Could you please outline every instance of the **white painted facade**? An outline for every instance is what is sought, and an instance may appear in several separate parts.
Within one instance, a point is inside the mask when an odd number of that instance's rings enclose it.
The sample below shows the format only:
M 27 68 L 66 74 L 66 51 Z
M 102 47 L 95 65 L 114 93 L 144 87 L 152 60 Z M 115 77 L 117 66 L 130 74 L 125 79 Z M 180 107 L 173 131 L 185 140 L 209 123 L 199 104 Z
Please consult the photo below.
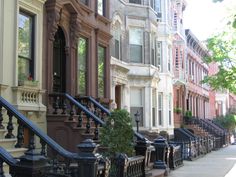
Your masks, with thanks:
M 158 15 L 156 11 L 152 8 L 149 0 L 145 0 L 140 4 L 133 4 L 126 1 L 119 0 L 110 2 L 111 6 L 110 14 L 112 22 L 111 27 L 113 38 L 111 42 L 111 83 L 111 99 L 115 102 L 117 97 L 116 88 L 119 87 L 121 93 L 120 96 L 120 103 L 115 103 L 121 108 L 127 109 L 129 111 L 133 114 L 138 110 L 142 110 L 143 114 L 142 113 L 140 128 L 141 130 L 158 131 L 168 131 L 169 135 L 173 135 L 173 97 L 172 74 L 172 55 L 171 51 L 172 40 L 169 19 L 170 21 L 169 12 L 170 0 L 161 1 L 161 19 Z M 138 28 L 143 31 L 142 46 L 142 58 L 140 62 L 132 62 L 131 45 L 132 41 L 131 32 L 132 28 Z M 157 43 L 161 43 L 161 63 L 157 63 L 157 48 L 151 44 L 157 45 Z M 160 105 L 158 103 L 160 93 L 162 94 L 161 109 L 162 119 L 160 122 L 159 113 L 159 109 Z M 120 43 L 119 53 L 120 55 L 115 54 L 115 40 Z M 152 51 L 153 47 L 155 52 L 155 62 L 153 62 Z
M 8 101 L 12 103 L 16 108 L 26 114 L 28 118 L 32 119 L 36 122 L 46 131 L 46 107 L 42 103 L 42 94 L 45 92 L 41 89 L 42 87 L 42 67 L 43 25 L 43 7 L 46 0 L 1 0 L 0 3 L 0 95 Z M 33 36 L 34 40 L 34 57 L 33 55 L 34 63 L 34 79 L 38 81 L 38 85 L 34 86 L 18 86 L 18 32 L 19 14 L 20 10 L 29 13 L 33 16 L 34 20 L 34 32 Z

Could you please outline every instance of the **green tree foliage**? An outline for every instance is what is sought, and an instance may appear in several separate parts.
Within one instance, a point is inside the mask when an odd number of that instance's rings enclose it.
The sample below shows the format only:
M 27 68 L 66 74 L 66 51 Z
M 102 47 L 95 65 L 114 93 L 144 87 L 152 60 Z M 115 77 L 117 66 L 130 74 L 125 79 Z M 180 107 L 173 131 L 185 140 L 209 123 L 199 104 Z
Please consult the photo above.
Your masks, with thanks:
M 205 58 L 207 63 L 215 62 L 217 63 L 219 67 L 219 71 L 214 75 L 210 76 L 207 76 L 203 81 L 203 83 L 208 83 L 211 87 L 212 89 L 216 90 L 220 90 L 227 89 L 231 92 L 236 93 L 236 16 L 231 14 L 230 13 L 229 17 L 228 22 L 223 31 L 208 39 L 207 42 L 207 48 L 209 49 L 210 53 L 210 57 Z M 220 0 L 217 0 L 213 2 L 216 2 Z
M 112 112 L 110 118 L 109 116 L 105 126 L 101 128 L 101 132 L 100 136 L 101 140 L 101 145 L 107 147 L 108 147 L 107 155 L 111 157 L 114 157 L 116 153 L 125 153 L 129 156 L 133 155 L 134 148 L 132 143 L 133 141 L 133 131 L 131 123 L 131 118 L 129 114 L 126 110 L 116 110 Z
M 231 114 L 227 114 L 229 115 L 217 117 L 215 121 L 219 124 L 221 125 L 226 129 L 230 131 L 233 131 L 235 129 L 236 125 L 236 115 Z

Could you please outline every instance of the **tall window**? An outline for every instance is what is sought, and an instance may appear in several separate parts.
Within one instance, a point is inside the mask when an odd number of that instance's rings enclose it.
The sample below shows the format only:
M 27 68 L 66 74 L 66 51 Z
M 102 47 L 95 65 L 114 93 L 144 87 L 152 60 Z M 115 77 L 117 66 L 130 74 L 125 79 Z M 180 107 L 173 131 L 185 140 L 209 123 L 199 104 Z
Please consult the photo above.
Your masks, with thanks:
M 176 68 L 179 68 L 179 55 L 178 48 L 175 48 L 175 64 Z
M 159 125 L 162 126 L 163 124 L 163 93 L 158 93 L 158 115 Z
M 130 61 L 136 63 L 142 63 L 143 47 L 143 30 L 139 28 L 131 28 L 130 31 L 129 39 L 130 47 Z
M 143 126 L 143 92 L 142 88 L 132 88 L 131 90 L 130 103 L 131 107 L 130 108 L 130 112 L 132 119 L 133 117 L 132 122 L 134 126 L 135 124 L 135 119 L 134 114 L 138 111 L 140 115 L 140 126 Z
M 155 127 L 156 125 L 156 112 L 157 100 L 156 89 L 152 89 L 152 126 Z
M 114 42 L 112 56 L 116 58 L 117 59 L 121 59 L 121 54 L 120 56 L 121 52 L 121 38 L 120 25 L 118 25 L 114 31 L 114 37 L 113 35 Z
M 86 38 L 80 37 L 79 39 L 78 50 L 77 48 L 78 55 L 77 64 L 78 62 L 77 71 L 77 93 L 81 95 L 85 95 L 86 93 L 86 76 L 87 60 L 88 44 L 88 40 Z
M 141 0 L 129 0 L 129 3 L 141 4 Z
M 151 63 L 152 65 L 156 65 L 156 61 L 154 60 L 156 60 L 155 53 L 155 39 L 154 34 L 151 34 Z
M 34 18 L 32 15 L 22 11 L 20 11 L 18 18 L 19 21 L 18 26 L 18 80 L 24 80 L 30 77 L 31 78 L 33 79 L 34 77 Z
M 151 6 L 156 12 L 161 13 L 161 0 L 150 0 L 150 4 Z
M 173 95 L 169 94 L 168 107 L 168 113 L 169 121 L 169 125 L 173 124 L 172 123 L 172 96 Z
M 102 46 L 99 45 L 98 48 L 98 69 L 97 67 L 98 71 L 98 97 L 104 97 L 105 95 L 104 96 L 105 90 L 104 92 L 105 86 L 105 60 L 106 48 Z
M 157 41 L 156 44 L 156 62 L 157 66 L 159 66 L 160 67 L 160 71 L 162 71 L 162 42 L 161 41 Z
M 100 15 L 105 16 L 105 0 L 97 0 L 97 13 Z
M 168 69 L 167 67 L 168 71 L 171 71 L 171 57 L 172 59 L 171 54 L 171 47 L 169 45 L 168 50 L 168 67 L 167 65 Z

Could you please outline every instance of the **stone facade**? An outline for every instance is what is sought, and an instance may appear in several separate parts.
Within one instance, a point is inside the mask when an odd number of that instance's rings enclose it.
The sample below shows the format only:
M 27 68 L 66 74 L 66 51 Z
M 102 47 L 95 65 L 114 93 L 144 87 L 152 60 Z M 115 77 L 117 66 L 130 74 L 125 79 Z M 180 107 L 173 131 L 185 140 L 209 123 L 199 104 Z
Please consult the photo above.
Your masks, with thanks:
M 29 118 L 37 123 L 42 128 L 46 131 L 46 126 L 45 122 L 46 116 L 46 108 L 42 102 L 42 96 L 45 92 L 42 88 L 42 68 L 43 24 L 43 8 L 46 0 L 1 0 L 0 5 L 0 75 L 0 95 L 15 106 L 19 110 Z M 32 49 L 30 59 L 32 62 L 32 68 L 34 68 L 25 79 L 29 84 L 20 84 L 21 79 L 20 76 L 20 67 L 21 47 L 22 47 L 26 50 L 30 47 Z M 20 27 L 26 30 L 32 30 L 31 37 L 30 46 L 24 46 L 27 42 L 23 40 L 23 47 L 21 41 Z M 29 16 L 32 21 L 28 23 L 32 24 L 30 29 L 25 28 L 22 24 L 27 25 L 24 20 L 27 20 Z
M 134 114 L 138 111 L 141 113 L 140 122 L 141 129 L 146 130 L 159 131 L 164 130 L 173 135 L 173 123 L 172 98 L 173 94 L 172 83 L 172 58 L 171 54 L 172 40 L 169 23 L 169 21 L 171 1 L 169 0 L 157 2 L 146 0 L 135 3 L 131 3 L 127 0 L 119 0 L 117 1 L 111 1 L 111 7 L 110 11 L 112 24 L 111 25 L 111 29 L 113 37 L 111 41 L 111 78 L 112 82 L 111 93 L 111 100 L 112 98 L 118 108 L 126 108 L 131 114 L 134 120 Z M 137 51 L 136 53 L 132 50 L 136 47 Z M 137 58 L 137 52 L 141 53 Z M 168 33 L 165 32 L 167 29 Z

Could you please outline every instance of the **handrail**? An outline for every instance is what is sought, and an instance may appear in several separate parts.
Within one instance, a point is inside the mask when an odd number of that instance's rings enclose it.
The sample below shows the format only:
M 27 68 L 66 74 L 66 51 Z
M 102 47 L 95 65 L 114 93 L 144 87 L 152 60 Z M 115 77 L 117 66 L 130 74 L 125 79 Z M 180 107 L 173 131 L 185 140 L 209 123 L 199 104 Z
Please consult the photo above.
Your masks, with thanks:
M 93 120 L 101 125 L 105 125 L 105 122 L 98 117 L 87 109 L 87 108 L 73 98 L 73 97 L 66 93 L 52 93 L 54 94 L 49 94 L 49 96 L 62 96 L 66 98 L 72 103 L 79 108 L 88 116 L 92 118 Z
M 44 142 L 59 154 L 64 157 L 66 158 L 73 159 L 77 157 L 78 156 L 77 153 L 72 153 L 68 151 L 61 146 L 52 139 L 32 122 L 21 113 L 16 110 L 16 108 L 6 101 L 4 98 L 0 97 L 0 105 L 2 106 L 17 119 L 26 127 L 31 130 L 34 134 L 41 138 Z
M 8 152 L 2 147 L 0 147 L 0 159 L 1 159 L 5 162 L 10 166 L 16 166 L 16 165 L 18 161 Z
M 191 136 L 185 131 L 180 128 L 175 128 L 174 131 L 178 131 L 179 132 L 183 135 L 185 135 L 185 137 L 186 137 L 192 141 L 196 138 L 192 139 L 194 138 Z
M 111 114 L 110 111 L 97 101 L 92 97 L 90 96 L 83 96 L 78 98 L 79 99 L 84 99 L 85 98 L 89 100 L 95 105 L 99 108 L 104 112 L 109 115 Z

